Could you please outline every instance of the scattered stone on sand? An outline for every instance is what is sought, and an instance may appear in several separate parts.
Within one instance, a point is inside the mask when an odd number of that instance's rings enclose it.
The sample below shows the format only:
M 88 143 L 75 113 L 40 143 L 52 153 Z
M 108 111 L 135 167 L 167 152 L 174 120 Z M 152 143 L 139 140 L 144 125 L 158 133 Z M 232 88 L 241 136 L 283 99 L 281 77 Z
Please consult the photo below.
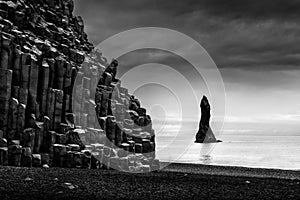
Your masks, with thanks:
M 23 180 L 28 181 L 32 181 L 33 179 L 29 177 L 27 177 Z
M 43 168 L 49 168 L 49 165 L 45 164 L 44 163 Z
M 63 187 L 67 188 L 71 190 L 75 189 L 77 187 L 70 183 L 65 182 L 67 183 L 63 183 Z

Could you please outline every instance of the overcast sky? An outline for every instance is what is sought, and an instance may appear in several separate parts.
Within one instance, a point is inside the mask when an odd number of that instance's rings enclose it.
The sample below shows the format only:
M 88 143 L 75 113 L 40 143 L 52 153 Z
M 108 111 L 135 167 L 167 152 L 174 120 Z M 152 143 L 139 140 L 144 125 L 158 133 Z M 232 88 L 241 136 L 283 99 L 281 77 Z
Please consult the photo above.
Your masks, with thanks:
M 85 24 L 85 30 L 89 36 L 89 40 L 96 45 L 105 39 L 122 31 L 142 27 L 161 27 L 173 29 L 188 35 L 200 43 L 206 50 L 215 62 L 219 69 L 224 80 L 227 98 L 226 105 L 227 121 L 241 121 L 245 122 L 264 121 L 270 121 L 277 125 L 279 121 L 289 123 L 300 123 L 300 11 L 300 1 L 294 0 L 283 1 L 279 0 L 125 0 L 75 0 L 75 14 L 83 17 Z M 164 52 L 156 51 L 149 51 L 145 52 L 135 52 L 122 58 L 121 62 L 125 67 L 156 61 L 162 61 L 161 56 Z M 167 54 L 165 64 L 176 65 L 189 65 Z M 160 55 L 160 59 L 156 58 Z

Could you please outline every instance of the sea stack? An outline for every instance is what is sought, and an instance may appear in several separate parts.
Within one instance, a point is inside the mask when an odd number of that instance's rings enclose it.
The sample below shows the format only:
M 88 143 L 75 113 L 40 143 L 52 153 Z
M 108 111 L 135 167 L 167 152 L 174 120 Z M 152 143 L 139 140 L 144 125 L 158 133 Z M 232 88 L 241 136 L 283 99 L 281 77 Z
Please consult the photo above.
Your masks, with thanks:
M 211 118 L 210 109 L 210 105 L 208 100 L 206 96 L 203 96 L 203 97 L 200 104 L 201 112 L 201 118 L 199 124 L 199 129 L 196 135 L 196 139 L 195 143 L 212 143 L 219 142 L 214 135 L 210 127 L 210 116 Z

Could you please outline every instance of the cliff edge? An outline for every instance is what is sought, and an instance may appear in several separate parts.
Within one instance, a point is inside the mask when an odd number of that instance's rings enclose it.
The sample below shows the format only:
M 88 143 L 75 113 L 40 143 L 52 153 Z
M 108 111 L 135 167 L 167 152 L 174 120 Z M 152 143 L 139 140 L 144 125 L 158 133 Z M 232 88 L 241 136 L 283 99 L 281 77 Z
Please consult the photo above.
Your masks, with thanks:
M 128 93 L 126 88 L 121 87 L 121 82 L 116 78 L 117 68 L 116 61 L 109 63 L 99 51 L 95 51 L 84 30 L 84 24 L 81 17 L 73 15 L 74 4 L 72 0 L 14 0 L 10 1 L 2 0 L 0 4 L 0 50 L 1 54 L 0 77 L 0 165 L 23 166 L 44 166 L 96 168 L 115 168 L 127 171 L 148 171 L 158 169 L 159 162 L 155 158 L 155 138 L 151 123 L 151 119 L 137 99 Z

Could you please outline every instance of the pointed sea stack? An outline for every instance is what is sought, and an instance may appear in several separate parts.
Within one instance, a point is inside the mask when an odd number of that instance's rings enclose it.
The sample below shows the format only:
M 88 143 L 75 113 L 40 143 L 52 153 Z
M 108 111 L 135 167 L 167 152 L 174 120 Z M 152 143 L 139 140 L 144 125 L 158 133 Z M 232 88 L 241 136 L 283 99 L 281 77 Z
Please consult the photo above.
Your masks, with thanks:
M 222 142 L 218 140 L 217 140 L 212 131 L 209 124 L 211 115 L 210 112 L 210 105 L 206 96 L 203 96 L 203 97 L 200 104 L 201 112 L 201 118 L 199 124 L 199 129 L 196 135 L 196 139 L 195 143 L 209 143 Z

